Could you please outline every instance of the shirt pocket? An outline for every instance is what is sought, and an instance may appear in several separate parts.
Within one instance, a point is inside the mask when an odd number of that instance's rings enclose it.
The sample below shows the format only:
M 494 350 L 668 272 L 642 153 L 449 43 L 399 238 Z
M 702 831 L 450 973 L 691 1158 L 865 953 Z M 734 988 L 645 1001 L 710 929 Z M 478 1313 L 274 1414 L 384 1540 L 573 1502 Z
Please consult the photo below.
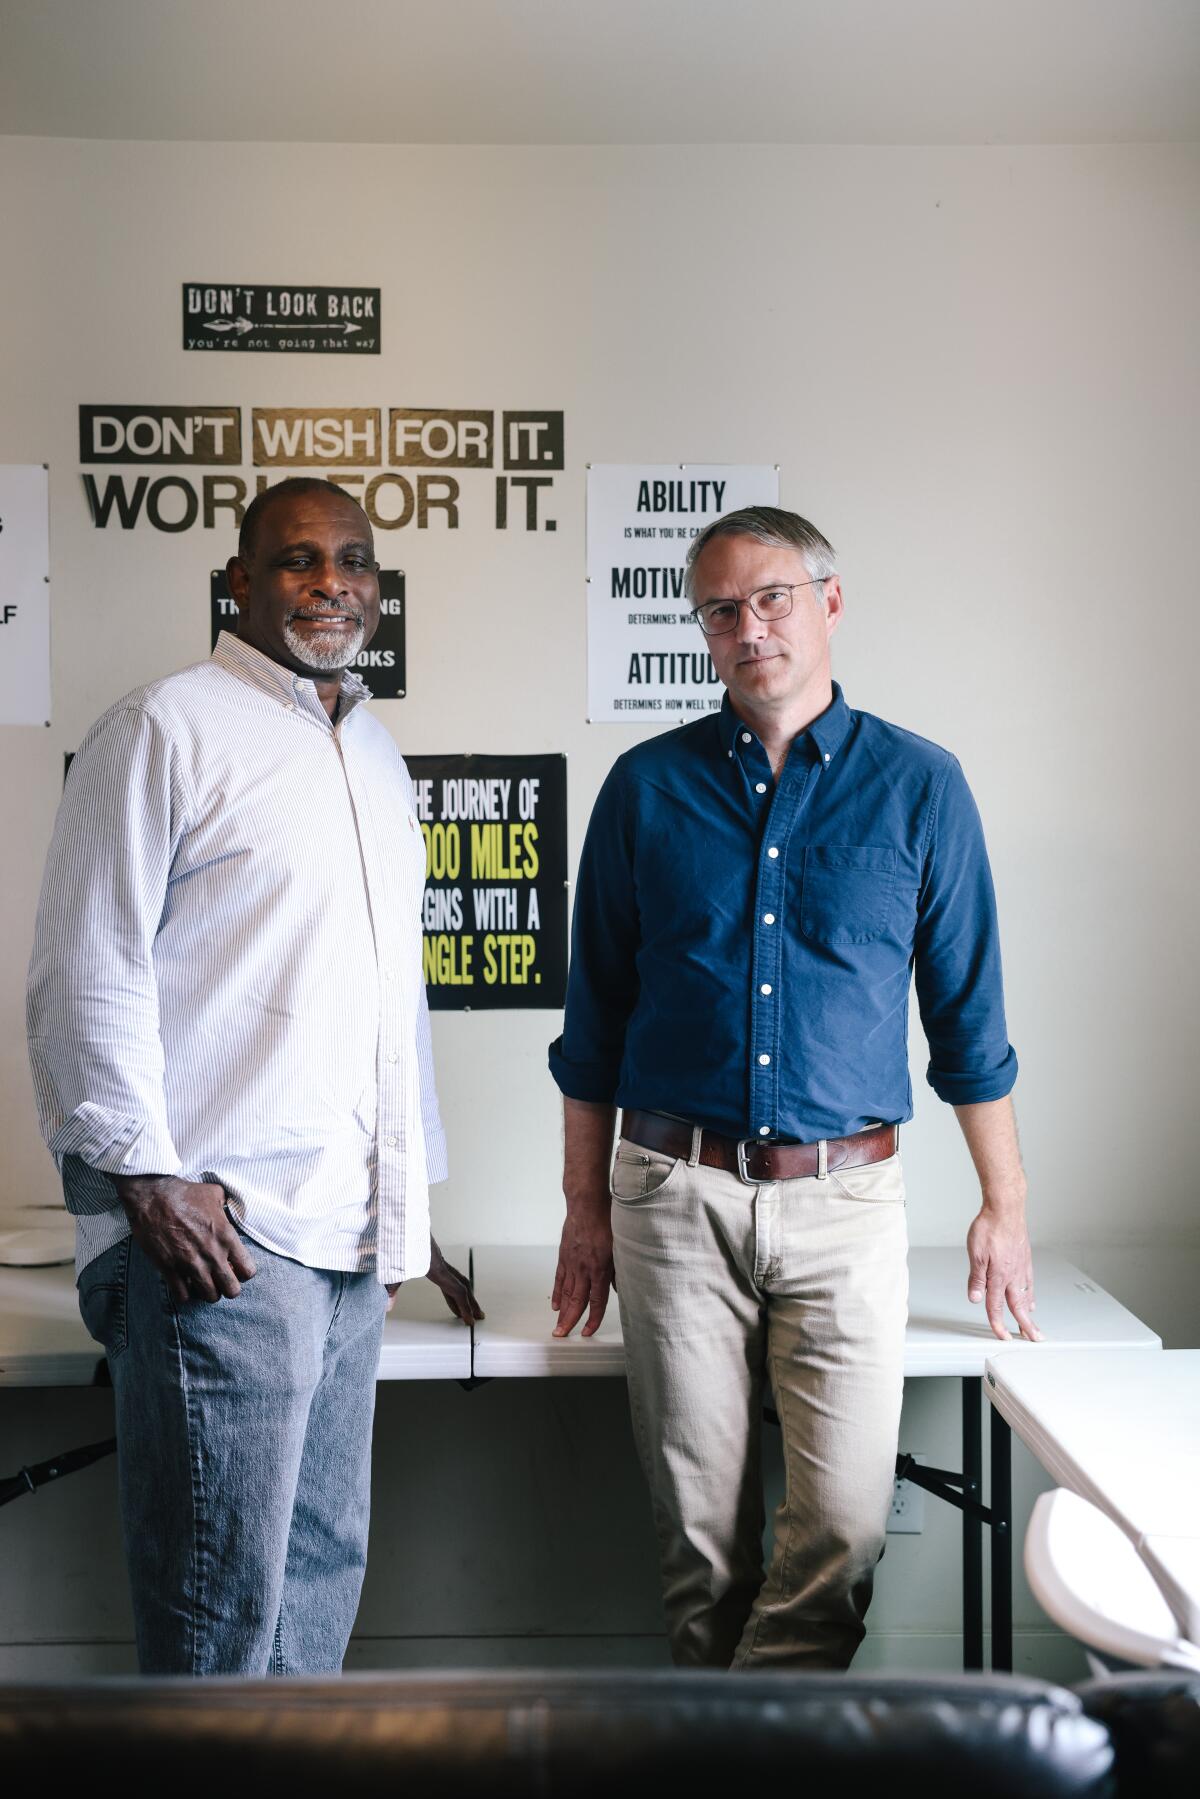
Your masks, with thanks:
M 805 855 L 801 900 L 801 931 L 813 943 L 832 946 L 869 943 L 881 936 L 888 926 L 896 880 L 896 850 L 890 847 L 808 845 Z

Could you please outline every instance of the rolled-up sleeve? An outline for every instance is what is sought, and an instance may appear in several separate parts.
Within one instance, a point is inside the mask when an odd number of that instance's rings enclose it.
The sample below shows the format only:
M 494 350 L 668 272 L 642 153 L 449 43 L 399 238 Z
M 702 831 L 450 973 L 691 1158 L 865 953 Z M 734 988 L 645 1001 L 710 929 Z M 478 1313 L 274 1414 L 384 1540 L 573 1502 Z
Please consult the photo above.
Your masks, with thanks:
M 27 993 L 27 1020 L 31 1066 L 42 1134 L 61 1169 L 92 1170 L 94 1176 L 66 1182 L 67 1205 L 74 1211 L 100 1211 L 115 1203 L 115 1188 L 94 1174 L 177 1174 L 183 1172 L 168 1123 L 153 946 L 164 908 L 173 853 L 185 809 L 181 779 L 170 739 L 155 720 L 139 707 L 120 707 L 99 720 L 74 758 L 56 821 L 40 898 Z
M 616 1092 L 623 1057 L 626 1028 L 638 997 L 637 953 L 639 940 L 637 895 L 634 868 L 634 834 L 622 765 L 618 762 L 600 790 L 587 830 L 577 878 L 563 1034 L 550 1045 L 548 1066 L 563 1095 L 586 1102 L 612 1103 Z
M 980 817 L 958 760 L 949 757 L 930 810 L 914 949 L 916 987 L 921 1019 L 931 1052 L 927 1078 L 938 1097 L 951 1104 L 970 1104 L 1000 1099 L 1011 1091 L 1017 1076 L 1017 1058 L 1007 1036 L 996 903 Z

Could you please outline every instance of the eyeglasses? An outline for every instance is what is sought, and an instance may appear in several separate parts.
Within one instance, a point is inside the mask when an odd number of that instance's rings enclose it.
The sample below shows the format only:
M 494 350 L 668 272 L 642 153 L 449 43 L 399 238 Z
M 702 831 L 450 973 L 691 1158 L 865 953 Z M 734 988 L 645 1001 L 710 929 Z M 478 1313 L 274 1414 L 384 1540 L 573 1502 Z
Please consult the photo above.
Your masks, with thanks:
M 755 590 L 744 598 L 714 599 L 695 607 L 692 614 L 706 635 L 726 634 L 737 627 L 741 606 L 748 605 L 756 617 L 768 623 L 788 616 L 793 608 L 793 592 L 799 587 L 823 584 L 830 576 L 800 583 L 776 584 Z

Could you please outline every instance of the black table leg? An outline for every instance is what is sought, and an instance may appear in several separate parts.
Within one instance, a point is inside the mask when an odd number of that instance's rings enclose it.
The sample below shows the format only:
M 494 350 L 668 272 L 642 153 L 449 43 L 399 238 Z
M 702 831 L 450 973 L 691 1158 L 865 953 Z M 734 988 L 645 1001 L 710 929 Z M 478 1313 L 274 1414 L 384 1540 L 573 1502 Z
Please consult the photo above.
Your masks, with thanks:
M 962 1598 L 963 1622 L 963 1665 L 965 1670 L 983 1670 L 982 1543 L 982 1521 L 968 1509 L 963 1510 Z M 964 1497 L 977 1503 L 981 1500 L 982 1472 L 981 1383 L 977 1377 L 964 1377 L 962 1381 L 962 1448 Z
M 992 1668 L 998 1671 L 1011 1671 L 1013 1654 L 1012 1631 L 1012 1539 L 1011 1430 L 996 1407 L 990 1406 L 990 1478 L 991 1548 Z

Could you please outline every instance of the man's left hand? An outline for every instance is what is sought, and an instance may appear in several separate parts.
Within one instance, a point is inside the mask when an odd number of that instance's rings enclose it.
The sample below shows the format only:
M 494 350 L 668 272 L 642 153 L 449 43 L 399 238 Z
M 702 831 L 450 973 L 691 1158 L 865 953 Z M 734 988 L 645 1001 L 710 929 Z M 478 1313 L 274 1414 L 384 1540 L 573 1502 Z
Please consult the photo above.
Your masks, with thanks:
M 426 1277 L 439 1288 L 451 1313 L 467 1325 L 483 1320 L 485 1316 L 474 1296 L 468 1278 L 446 1261 L 435 1240 L 431 1240 L 431 1264 Z M 400 1282 L 387 1285 L 389 1297 L 388 1311 L 392 1309 Z
M 1021 1337 L 1034 1343 L 1043 1337 L 1032 1316 L 1035 1305 L 1032 1256 L 1023 1210 L 1018 1213 L 997 1212 L 985 1205 L 973 1222 L 968 1233 L 967 1244 L 970 1267 L 967 1295 L 972 1303 L 985 1302 L 990 1326 L 995 1337 L 1006 1342 L 1011 1338 L 1005 1322 L 1005 1304 L 1018 1324 Z

